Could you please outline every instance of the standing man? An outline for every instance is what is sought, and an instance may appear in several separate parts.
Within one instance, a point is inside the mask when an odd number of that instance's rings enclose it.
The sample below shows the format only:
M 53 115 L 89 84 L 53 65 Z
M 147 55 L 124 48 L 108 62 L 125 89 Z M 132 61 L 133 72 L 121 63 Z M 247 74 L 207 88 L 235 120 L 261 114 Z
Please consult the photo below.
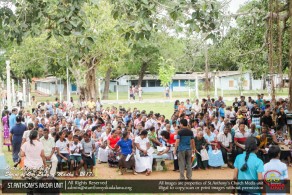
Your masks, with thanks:
M 22 139 L 25 129 L 26 131 L 26 126 L 20 122 L 22 121 L 22 116 L 17 116 L 16 119 L 16 125 L 13 126 L 10 131 L 10 140 L 12 144 L 13 157 L 13 161 L 14 163 L 18 163 L 20 159 L 19 158 L 19 154 L 22 141 Z
M 96 107 L 96 111 L 99 112 L 101 111 L 102 104 L 101 103 L 100 98 L 97 98 Z
M 175 145 L 174 155 L 176 155 L 176 151 L 178 151 L 178 161 L 180 173 L 180 180 L 185 180 L 184 171 L 186 167 L 187 172 L 186 176 L 188 180 L 192 180 L 192 170 L 191 166 L 192 162 L 191 161 L 192 155 L 195 151 L 195 144 L 194 139 L 193 132 L 187 127 L 188 123 L 186 119 L 182 119 L 180 122 L 181 126 L 181 130 L 178 133 Z
M 13 107 L 12 112 L 9 118 L 9 124 L 10 130 L 14 127 L 16 123 L 16 118 L 17 110 L 18 109 L 14 108 Z

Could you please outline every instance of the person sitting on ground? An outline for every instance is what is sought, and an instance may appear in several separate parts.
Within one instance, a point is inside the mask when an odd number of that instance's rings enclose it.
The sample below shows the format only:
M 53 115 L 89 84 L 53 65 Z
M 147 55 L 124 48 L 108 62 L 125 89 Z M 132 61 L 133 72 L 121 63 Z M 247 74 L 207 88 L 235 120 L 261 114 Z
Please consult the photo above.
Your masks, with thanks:
M 140 136 L 137 136 L 135 139 L 136 150 L 135 161 L 135 168 L 136 172 L 142 172 L 146 171 L 146 176 L 148 176 L 151 174 L 153 161 L 152 155 L 148 155 L 148 151 L 150 148 L 150 142 L 147 136 L 148 134 L 147 130 L 143 130 L 140 134 Z
M 119 140 L 115 146 L 116 151 L 120 146 L 121 152 L 120 158 L 118 163 L 119 169 L 119 174 L 122 175 L 123 175 L 123 169 L 125 168 L 134 170 L 133 171 L 134 176 L 135 175 L 137 174 L 135 171 L 135 157 L 134 159 L 135 149 L 134 142 L 130 139 L 129 138 L 129 132 L 125 131 L 122 134 L 122 138 Z
M 81 167 L 82 167 L 84 163 L 81 157 L 81 156 L 83 149 L 82 145 L 79 141 L 79 137 L 76 135 L 74 135 L 73 138 L 73 143 L 71 143 L 70 148 L 70 162 L 71 160 L 70 172 L 72 173 L 74 165 L 76 168 L 74 176 L 79 176 L 79 171 Z M 75 165 L 79 164 L 78 165 L 78 166 Z
M 115 147 L 117 143 L 120 139 L 120 137 L 117 130 L 112 130 L 111 134 L 108 138 L 107 140 L 108 152 L 108 161 L 109 167 L 114 167 L 118 166 L 118 162 L 119 154 L 120 153 L 119 148 L 116 149 Z

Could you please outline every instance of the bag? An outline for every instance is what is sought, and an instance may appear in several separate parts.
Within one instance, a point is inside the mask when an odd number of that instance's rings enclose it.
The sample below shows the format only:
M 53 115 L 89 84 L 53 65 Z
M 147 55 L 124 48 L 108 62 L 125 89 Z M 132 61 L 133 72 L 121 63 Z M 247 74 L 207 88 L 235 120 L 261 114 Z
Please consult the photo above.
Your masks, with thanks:
M 210 160 L 209 159 L 208 153 L 206 149 L 202 149 L 200 152 L 202 161 Z

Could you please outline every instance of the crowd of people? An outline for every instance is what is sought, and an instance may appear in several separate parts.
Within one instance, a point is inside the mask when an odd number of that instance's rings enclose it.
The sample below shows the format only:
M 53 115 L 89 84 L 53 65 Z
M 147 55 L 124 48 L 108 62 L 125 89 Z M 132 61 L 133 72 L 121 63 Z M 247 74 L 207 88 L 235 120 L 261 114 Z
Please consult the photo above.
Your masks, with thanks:
M 205 170 L 211 168 L 235 168 L 236 172 L 244 171 L 243 165 L 250 167 L 248 159 L 257 158 L 264 163 L 268 163 L 271 158 L 275 158 L 275 154 L 269 155 L 270 148 L 275 145 L 279 146 L 279 158 L 289 166 L 291 161 L 291 141 L 289 137 L 289 129 L 287 125 L 288 118 L 286 114 L 288 102 L 281 98 L 277 99 L 265 100 L 263 94 L 253 100 L 250 96 L 246 102 L 244 95 L 227 107 L 221 96 L 216 100 L 208 97 L 201 100 L 195 99 L 193 103 L 188 99 L 184 101 L 175 100 L 174 111 L 170 118 L 152 111 L 139 110 L 138 108 L 126 109 L 122 107 L 103 107 L 99 98 L 95 102 L 93 98 L 88 101 L 82 98 L 78 101 L 63 102 L 56 98 L 54 102 L 39 102 L 32 96 L 32 110 L 26 110 L 22 107 L 14 108 L 10 111 L 6 107 L 2 113 L 2 121 L 4 128 L 4 143 L 10 151 L 12 145 L 12 156 L 15 166 L 21 164 L 28 169 L 38 169 L 50 165 L 50 175 L 54 176 L 65 169 L 77 177 L 83 167 L 85 172 L 92 173 L 95 165 L 99 163 L 108 163 L 109 167 L 118 167 L 121 175 L 125 173 L 126 168 L 135 174 L 144 172 L 147 176 L 151 174 L 153 168 L 161 159 L 173 161 L 173 171 L 180 171 L 180 179 L 185 179 L 184 174 L 185 168 L 187 172 L 187 179 L 192 179 L 192 169 Z M 245 159 L 245 163 L 241 164 L 240 158 Z

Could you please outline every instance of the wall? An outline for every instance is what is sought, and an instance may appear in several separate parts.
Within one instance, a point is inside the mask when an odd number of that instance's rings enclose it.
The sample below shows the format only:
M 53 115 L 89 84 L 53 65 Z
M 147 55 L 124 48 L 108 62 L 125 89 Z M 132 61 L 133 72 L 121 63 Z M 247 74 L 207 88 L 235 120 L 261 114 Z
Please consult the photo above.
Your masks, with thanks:
M 56 86 L 55 83 L 50 83 L 36 82 L 36 90 L 37 90 L 43 93 L 50 95 L 54 95 L 56 90 Z M 64 89 L 64 84 L 58 84 L 57 87 L 58 95 L 61 91 L 62 94 Z M 75 84 L 71 84 L 71 93 L 76 92 L 77 88 Z

